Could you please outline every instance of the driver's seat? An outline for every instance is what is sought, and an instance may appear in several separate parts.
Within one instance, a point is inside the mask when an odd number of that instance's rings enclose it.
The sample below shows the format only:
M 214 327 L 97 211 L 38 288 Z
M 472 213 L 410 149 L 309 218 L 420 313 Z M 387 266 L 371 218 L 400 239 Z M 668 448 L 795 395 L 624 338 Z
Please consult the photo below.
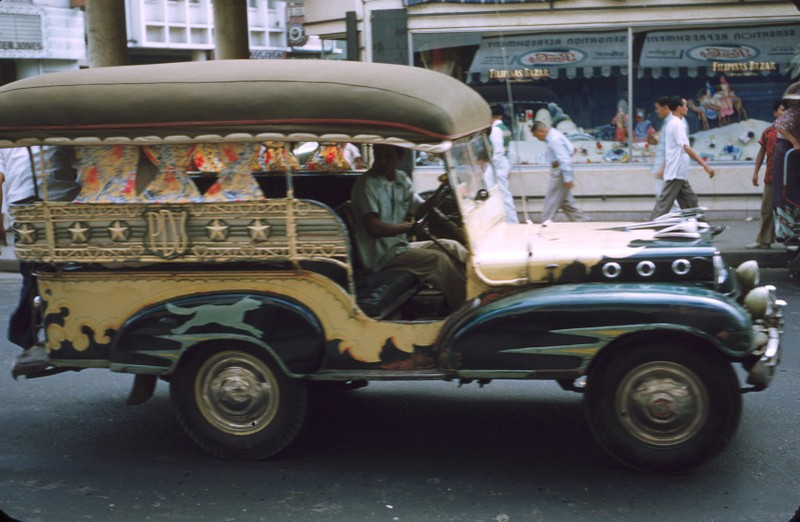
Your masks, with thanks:
M 391 269 L 375 273 L 367 272 L 362 263 L 353 244 L 355 225 L 351 202 L 347 201 L 335 209 L 337 214 L 341 217 L 346 226 L 350 240 L 350 257 L 353 261 L 357 303 L 364 313 L 375 319 L 386 319 L 396 312 L 401 306 L 417 294 L 423 287 L 409 271 L 395 269 Z

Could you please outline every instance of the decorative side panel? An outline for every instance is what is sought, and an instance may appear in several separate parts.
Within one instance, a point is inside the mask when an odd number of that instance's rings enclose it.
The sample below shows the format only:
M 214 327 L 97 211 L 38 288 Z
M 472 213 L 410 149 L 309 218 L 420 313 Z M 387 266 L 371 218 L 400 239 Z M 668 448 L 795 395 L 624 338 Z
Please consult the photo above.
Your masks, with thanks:
M 108 263 L 127 262 L 157 263 L 162 262 L 213 262 L 328 259 L 345 263 L 347 259 L 347 240 L 341 223 L 329 208 L 309 201 L 280 199 L 261 202 L 228 202 L 216 204 L 47 204 L 38 203 L 14 207 L 17 258 L 26 261 L 59 263 L 70 262 Z M 290 208 L 294 214 L 295 234 L 291 232 L 286 222 Z M 54 231 L 51 245 L 46 230 L 49 221 Z M 291 241 L 295 241 L 296 257 L 291 256 Z

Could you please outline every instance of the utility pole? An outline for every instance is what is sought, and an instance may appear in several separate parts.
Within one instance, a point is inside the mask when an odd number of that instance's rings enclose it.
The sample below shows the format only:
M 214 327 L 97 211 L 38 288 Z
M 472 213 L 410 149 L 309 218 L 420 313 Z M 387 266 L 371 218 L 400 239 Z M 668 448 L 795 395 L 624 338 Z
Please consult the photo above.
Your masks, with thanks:
M 128 65 L 127 33 L 126 28 L 125 5 L 124 0 L 86 0 L 85 7 L 86 30 L 88 43 L 88 60 L 91 68 L 124 65 Z
M 226 0 L 214 2 L 215 60 L 234 59 L 248 59 L 250 55 L 248 37 L 247 0 Z

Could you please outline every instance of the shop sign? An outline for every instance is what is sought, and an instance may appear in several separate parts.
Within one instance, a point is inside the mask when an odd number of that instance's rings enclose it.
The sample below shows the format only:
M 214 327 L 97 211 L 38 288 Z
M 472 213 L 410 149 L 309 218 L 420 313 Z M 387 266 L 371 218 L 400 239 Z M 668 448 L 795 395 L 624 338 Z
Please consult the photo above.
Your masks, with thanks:
M 580 49 L 544 49 L 523 54 L 517 59 L 520 64 L 537 66 L 558 65 L 576 65 L 587 59 L 588 54 Z
M 508 79 L 514 81 L 542 79 L 551 77 L 548 69 L 542 68 L 524 68 L 522 69 L 503 70 L 491 69 L 489 71 L 489 79 L 498 80 L 504 80 Z
M 42 26 L 42 16 L 39 14 L 30 14 L 18 12 L 11 12 L 0 10 L 0 53 L 4 54 L 15 51 L 40 51 L 44 50 L 44 46 Z
M 747 45 L 732 44 L 734 45 L 705 45 L 692 48 L 687 51 L 688 57 L 693 60 L 710 62 L 711 61 L 731 61 L 750 60 L 755 58 L 760 54 L 757 48 Z
M 711 68 L 714 73 L 721 73 L 730 76 L 751 76 L 763 72 L 773 72 L 777 71 L 777 64 L 774 62 L 765 62 L 749 61 L 738 63 L 712 62 Z
M 285 59 L 288 53 L 284 50 L 252 50 L 250 57 L 252 59 Z
M 657 31 L 648 33 L 643 46 L 640 65 L 644 67 L 695 68 L 699 67 L 720 68 L 727 65 L 738 64 L 730 70 L 721 72 L 757 72 L 777 70 L 787 66 L 797 51 L 797 43 L 800 39 L 800 25 L 785 25 L 741 28 L 733 27 L 684 31 Z
M 554 76 L 556 71 L 560 69 L 575 70 L 579 68 L 600 68 L 604 71 L 610 71 L 612 67 L 627 67 L 628 55 L 627 31 L 622 31 L 598 33 L 541 33 L 502 38 L 494 37 L 482 39 L 469 70 L 473 74 L 478 73 L 487 79 L 498 72 L 506 71 L 508 76 L 513 79 L 533 79 L 540 77 Z M 526 68 L 534 73 L 526 72 Z

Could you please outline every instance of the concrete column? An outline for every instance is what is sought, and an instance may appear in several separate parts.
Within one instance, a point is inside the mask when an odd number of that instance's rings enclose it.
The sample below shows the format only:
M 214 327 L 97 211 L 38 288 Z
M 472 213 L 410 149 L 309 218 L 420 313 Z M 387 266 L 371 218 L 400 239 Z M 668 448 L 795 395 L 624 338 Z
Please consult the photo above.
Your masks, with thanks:
M 234 59 L 246 59 L 250 57 L 248 37 L 247 0 L 227 0 L 214 2 L 215 60 Z
M 125 5 L 124 0 L 87 0 L 85 8 L 85 18 L 88 43 L 88 60 L 91 67 L 102 67 L 124 65 L 128 65 L 127 34 L 126 28 Z

